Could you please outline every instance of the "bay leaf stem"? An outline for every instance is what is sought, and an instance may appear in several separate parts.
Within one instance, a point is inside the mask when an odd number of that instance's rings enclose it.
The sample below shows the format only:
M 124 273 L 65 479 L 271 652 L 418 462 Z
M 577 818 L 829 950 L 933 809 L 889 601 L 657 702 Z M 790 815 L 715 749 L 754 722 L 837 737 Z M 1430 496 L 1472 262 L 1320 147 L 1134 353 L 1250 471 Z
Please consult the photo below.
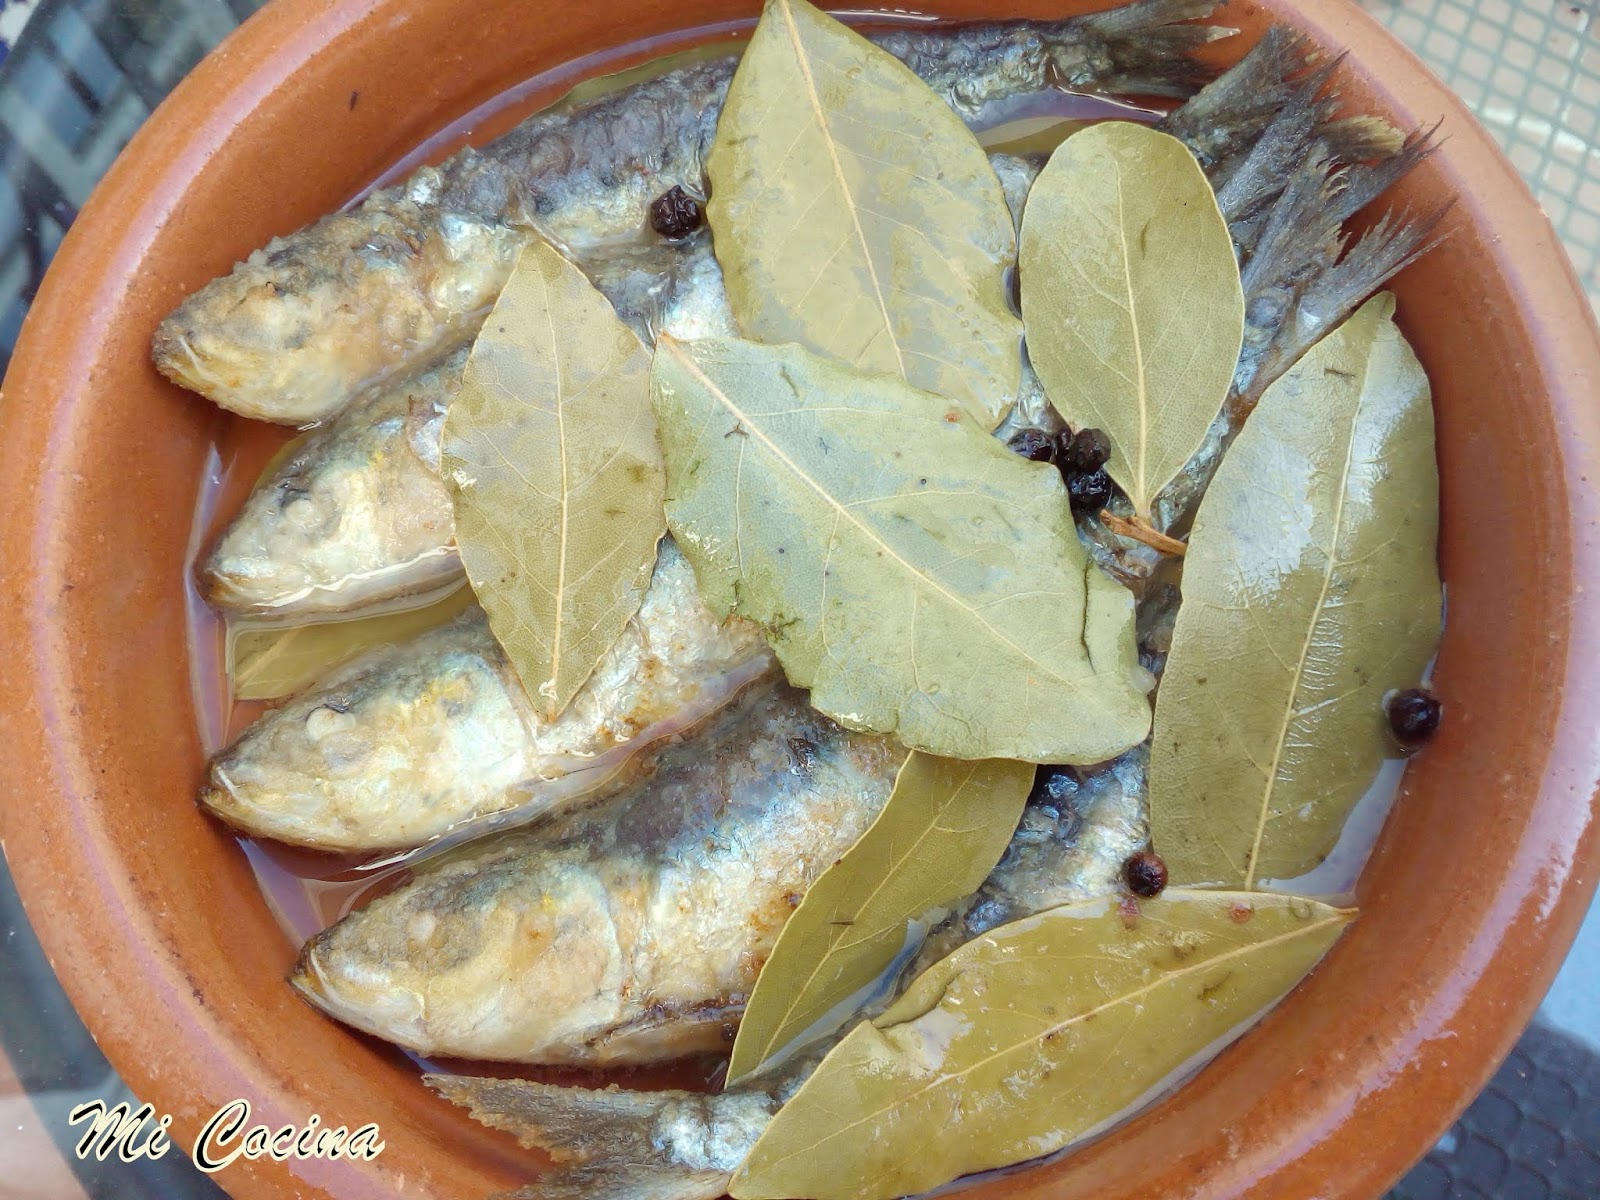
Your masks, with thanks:
M 1137 515 L 1130 519 L 1124 519 L 1103 508 L 1099 514 L 1101 522 L 1114 533 L 1140 542 L 1162 553 L 1182 557 L 1186 552 L 1186 544 L 1156 529 L 1145 519 Z

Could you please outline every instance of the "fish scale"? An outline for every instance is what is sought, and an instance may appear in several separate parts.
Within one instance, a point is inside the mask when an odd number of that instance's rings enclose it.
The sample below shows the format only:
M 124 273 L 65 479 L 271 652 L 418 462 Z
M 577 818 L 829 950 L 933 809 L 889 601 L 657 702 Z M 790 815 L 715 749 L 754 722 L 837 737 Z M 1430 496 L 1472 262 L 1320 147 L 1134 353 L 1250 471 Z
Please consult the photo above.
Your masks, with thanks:
M 1218 183 L 1244 267 L 1248 329 L 1235 380 L 1235 399 L 1213 426 L 1202 449 L 1156 503 L 1162 527 L 1181 527 L 1251 402 L 1319 336 L 1423 249 L 1435 217 L 1390 224 L 1364 237 L 1339 263 L 1340 225 L 1428 154 L 1427 138 L 1406 139 L 1378 120 L 1333 117 L 1337 96 L 1328 91 L 1329 67 L 1307 73 L 1306 47 L 1292 35 L 1274 29 L 1234 69 L 1170 115 L 1161 126 L 1187 143 Z M 458 577 L 445 485 L 437 476 L 438 423 L 416 424 L 407 455 L 394 428 L 380 419 L 383 397 L 345 412 L 260 487 L 223 534 L 200 572 L 205 593 L 225 608 L 289 615 L 340 611 Z M 703 233 L 681 244 L 612 245 L 574 254 L 625 319 L 650 341 L 661 329 L 686 339 L 733 334 L 735 327 L 709 240 Z M 1100 564 L 1128 582 L 1143 579 L 1154 563 L 1152 555 L 1088 522 L 1085 529 Z M 1060 423 L 1031 370 L 1025 368 L 1018 403 L 998 433 L 1007 438 L 1026 426 L 1053 431 Z M 1019 213 L 1040 161 L 993 154 L 1009 205 Z M 272 498 L 292 478 L 310 481 L 301 507 L 342 514 L 338 522 L 293 520 Z M 381 487 L 401 501 L 415 519 L 360 501 Z M 427 401 L 458 387 L 460 359 L 452 356 L 437 373 L 443 382 Z M 664 176 L 648 176 L 639 196 L 665 185 Z M 911 46 L 898 43 L 903 56 L 918 59 Z
M 509 1195 L 524 1200 L 715 1200 L 724 1195 L 733 1174 L 781 1105 L 810 1075 L 836 1037 L 798 1051 L 775 1070 L 751 1077 L 713 1096 L 681 1091 L 631 1092 L 622 1088 L 589 1089 L 522 1080 L 430 1074 L 428 1084 L 488 1125 L 514 1134 L 524 1146 L 545 1151 L 562 1163 L 558 1169 Z M 919 954 L 899 974 L 901 987 L 955 947 L 1003 923 L 1115 890 L 1123 860 L 1149 843 L 1142 796 L 1146 751 L 1137 748 L 1111 762 L 1082 772 L 1066 795 L 1032 800 L 1009 847 L 978 893 L 929 935 Z M 899 989 L 891 987 L 866 1017 L 887 1006 Z
M 1246 263 L 1261 237 L 1306 215 L 1304 196 L 1321 198 L 1309 230 L 1275 271 L 1256 271 L 1254 293 L 1259 300 L 1276 287 L 1293 304 L 1321 294 L 1324 313 L 1351 307 L 1425 246 L 1430 222 L 1393 223 L 1358 243 L 1341 268 L 1338 226 L 1348 214 L 1339 197 L 1348 188 L 1374 195 L 1428 152 L 1423 138 L 1387 146 L 1388 165 L 1338 167 L 1328 147 L 1341 142 L 1373 151 L 1373 127 L 1327 121 L 1314 88 L 1293 89 L 1288 77 L 1304 67 L 1301 44 L 1285 33 L 1272 33 L 1237 67 L 1167 121 L 1168 130 L 1185 134 L 1213 174 L 1231 180 L 1235 195 L 1251 197 L 1230 215 Z M 533 1082 L 430 1075 L 429 1084 L 486 1123 L 514 1133 L 524 1145 L 545 1150 L 562 1162 L 561 1167 L 513 1196 L 601 1200 L 715 1200 L 783 1102 L 815 1068 L 825 1045 L 794 1057 L 776 1078 L 754 1078 L 714 1096 L 564 1088 Z M 987 929 L 1056 905 L 1116 890 L 1119 865 L 1147 839 L 1144 773 L 1148 753 L 1140 746 L 1115 762 L 1086 772 L 1073 794 L 1084 810 L 1070 820 L 1030 810 L 1001 863 L 968 905 L 928 938 L 917 961 L 922 967 Z M 1258 320 L 1256 352 L 1243 355 L 1235 392 L 1242 394 L 1263 377 L 1303 353 L 1304 330 L 1283 330 Z M 1170 503 L 1179 516 L 1196 500 L 1244 415 L 1236 405 L 1223 413 Z M 1117 545 L 1091 522 L 1084 535 L 1100 545 L 1102 561 L 1141 583 L 1160 561 Z M 1174 605 L 1170 586 L 1154 587 L 1149 621 L 1140 626 L 1152 663 L 1159 667 Z M 1216 127 L 1230 109 L 1240 113 L 1240 128 L 1253 128 L 1252 138 L 1231 137 Z M 684 1151 L 685 1146 L 710 1144 L 721 1148 L 715 1162 Z M 1276 152 L 1253 154 L 1253 138 L 1282 138 Z M 1279 171 L 1280 182 L 1249 176 Z M 1377 149 L 1394 140 L 1378 131 Z

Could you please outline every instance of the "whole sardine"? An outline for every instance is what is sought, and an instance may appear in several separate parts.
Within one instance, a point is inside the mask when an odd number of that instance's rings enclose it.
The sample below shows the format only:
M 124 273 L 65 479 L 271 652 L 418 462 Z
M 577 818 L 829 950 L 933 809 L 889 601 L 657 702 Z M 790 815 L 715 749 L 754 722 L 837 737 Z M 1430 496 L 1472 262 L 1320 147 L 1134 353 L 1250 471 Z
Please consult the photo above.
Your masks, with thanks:
M 810 884 L 858 838 L 885 804 L 905 751 L 888 738 L 848 733 L 807 705 L 804 695 L 777 683 L 751 689 L 695 737 L 660 754 L 650 778 L 622 795 L 549 826 L 492 838 L 422 865 L 414 880 L 347 917 L 307 944 L 292 981 L 313 1003 L 346 1023 L 423 1053 L 535 1063 L 600 1065 L 657 1061 L 722 1048 L 778 932 Z
M 689 564 L 668 538 L 638 612 L 563 713 L 550 723 L 540 717 L 476 606 L 450 624 L 402 644 L 379 648 L 338 669 L 312 690 L 263 715 L 214 760 L 199 799 L 211 812 L 247 832 L 321 850 L 362 851 L 418 846 L 468 821 L 513 808 L 530 817 L 586 795 L 588 779 L 605 784 L 636 741 L 706 715 L 728 701 L 739 687 L 773 668 L 765 642 L 757 627 L 736 617 L 722 624 L 701 604 Z
M 519 1200 L 713 1200 L 724 1195 L 732 1176 L 781 1105 L 816 1067 L 826 1046 L 804 1050 L 772 1073 L 755 1076 L 715 1096 L 679 1091 L 632 1092 L 615 1086 L 594 1090 L 517 1080 L 448 1075 L 428 1075 L 428 1084 L 486 1124 L 513 1133 L 525 1147 L 548 1152 L 559 1164 L 554 1172 L 511 1194 Z M 1051 908 L 1117 891 L 1123 861 L 1149 843 L 1143 800 L 1144 750 L 1137 749 L 1108 764 L 1082 772 L 1080 779 L 1059 775 L 1051 789 L 1036 792 L 1004 858 L 966 908 L 933 933 L 901 980 L 902 984 L 964 942 L 999 925 Z
M 352 611 L 379 601 L 425 591 L 463 576 L 454 541 L 453 502 L 439 469 L 443 419 L 450 400 L 460 388 L 467 350 L 462 346 L 418 374 L 381 383 L 303 441 L 260 481 L 197 571 L 201 592 L 211 604 L 229 611 L 291 617 Z M 732 320 L 706 234 L 681 244 L 659 243 L 609 247 L 583 258 L 580 264 L 624 320 L 649 342 L 661 328 L 683 338 L 732 332 Z
M 640 234 L 651 199 L 677 184 L 704 195 L 703 163 L 737 59 L 732 54 L 693 64 L 596 100 L 562 104 L 535 115 L 483 150 L 470 149 L 287 237 L 277 239 L 183 302 L 160 326 L 152 343 L 156 365 L 169 377 L 244 415 L 296 425 L 326 420 L 377 379 L 410 372 L 472 336 L 527 239 L 539 235 L 569 252 Z M 1186 55 L 1221 31 L 1184 22 L 1209 14 L 1214 0 L 1145 0 L 1127 7 L 1057 22 L 1013 21 L 874 35 L 962 113 L 971 113 L 991 98 L 1057 86 L 1161 95 L 1188 95 L 1204 74 Z

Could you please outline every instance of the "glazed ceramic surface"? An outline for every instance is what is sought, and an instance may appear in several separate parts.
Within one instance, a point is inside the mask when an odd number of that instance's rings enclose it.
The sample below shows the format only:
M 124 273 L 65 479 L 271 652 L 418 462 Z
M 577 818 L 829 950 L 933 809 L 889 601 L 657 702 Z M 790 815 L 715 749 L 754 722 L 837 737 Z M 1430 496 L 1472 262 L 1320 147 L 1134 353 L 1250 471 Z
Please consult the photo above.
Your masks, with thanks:
M 191 76 L 137 136 L 71 231 L 32 310 L 0 401 L 0 626 L 8 654 L 0 682 L 0 834 L 33 923 L 75 1005 L 135 1094 L 171 1115 L 180 1147 L 225 1102 L 245 1096 L 265 1125 L 379 1123 L 387 1147 L 375 1162 L 235 1163 L 216 1178 L 237 1197 L 477 1197 L 526 1182 L 540 1161 L 427 1092 L 402 1057 L 319 1016 L 282 984 L 293 957 L 233 839 L 192 803 L 202 764 L 185 631 L 183 580 L 198 486 L 223 415 L 158 377 L 147 358 L 151 330 L 179 299 L 256 247 L 344 203 L 433 134 L 484 105 L 471 137 L 489 138 L 513 119 L 491 103 L 523 81 L 567 62 L 573 70 L 519 101 L 519 113 L 579 78 L 692 42 L 716 23 L 752 18 L 753 3 L 622 0 L 578 6 L 526 0 L 274 0 Z M 1434 382 L 1443 486 L 1442 562 L 1450 614 L 1435 681 L 1450 714 L 1436 743 L 1416 764 L 1360 886 L 1361 919 L 1306 985 L 1176 1095 L 1063 1161 L 982 1184 L 970 1195 L 1109 1200 L 1158 1197 L 1374 1198 L 1418 1157 L 1489 1076 L 1542 994 L 1594 888 L 1600 691 L 1593 674 L 1600 634 L 1597 468 L 1600 339 L 1552 231 L 1515 175 L 1451 95 L 1390 37 L 1343 0 L 1226 8 L 1246 36 L 1217 47 L 1219 61 L 1238 56 L 1269 19 L 1287 20 L 1329 51 L 1351 52 L 1338 77 L 1352 104 L 1409 127 L 1443 119 L 1443 148 L 1408 179 L 1396 199 L 1422 207 L 1454 195 L 1445 244 L 1399 279 L 1400 316 Z M 1093 6 L 944 0 L 929 7 L 948 16 L 1052 15 Z

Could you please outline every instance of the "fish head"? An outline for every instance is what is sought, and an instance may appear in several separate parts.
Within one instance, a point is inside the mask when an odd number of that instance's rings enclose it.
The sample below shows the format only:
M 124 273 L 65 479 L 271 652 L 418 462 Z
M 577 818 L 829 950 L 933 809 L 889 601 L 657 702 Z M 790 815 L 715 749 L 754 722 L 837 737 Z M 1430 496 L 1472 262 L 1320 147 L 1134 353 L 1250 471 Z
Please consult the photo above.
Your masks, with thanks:
M 381 648 L 352 662 L 317 688 L 259 719 L 214 761 L 200 796 L 202 805 L 233 825 L 292 844 L 331 850 L 372 850 L 378 841 L 399 846 L 422 844 L 473 812 L 475 801 L 523 782 L 529 772 L 522 700 L 507 684 L 504 664 L 485 634 L 481 610 L 475 610 L 412 643 Z
M 290 443 L 274 459 L 198 570 L 198 582 L 207 601 L 224 610 L 291 617 L 314 613 L 343 613 L 377 601 L 406 596 L 460 577 L 460 564 L 453 540 L 453 503 L 438 470 L 440 427 L 451 397 L 459 390 L 467 352 L 464 348 L 444 357 L 425 371 L 375 387 L 328 424 Z
M 290 980 L 313 1005 L 353 1027 L 428 1053 L 495 1059 L 551 1059 L 551 1047 L 580 1046 L 586 1031 L 614 1026 L 623 1020 L 628 988 L 622 937 L 613 917 L 614 898 L 589 870 L 540 857 L 535 870 L 519 860 L 503 858 L 485 868 L 479 856 L 468 855 L 428 875 L 421 883 L 378 899 L 307 943 Z
M 258 488 L 247 500 L 239 516 L 225 530 L 197 571 L 197 582 L 203 598 L 214 607 L 231 612 L 255 613 L 296 612 L 348 602 L 338 596 L 340 584 L 349 573 L 336 567 L 334 575 L 321 568 L 327 555 L 317 553 L 337 536 L 344 504 L 349 500 L 349 480 L 328 479 L 325 471 L 316 479 L 295 471 L 291 467 L 268 487 Z M 319 592 L 326 598 L 318 605 Z
M 342 613 L 442 586 L 461 575 L 448 494 L 420 468 L 403 442 L 403 432 L 393 434 L 395 463 L 378 458 L 323 458 L 300 470 L 294 460 L 266 485 L 257 488 L 196 571 L 202 596 L 214 607 L 231 612 L 289 618 Z M 415 486 L 417 476 L 434 487 Z M 373 430 L 374 441 L 383 433 L 381 426 Z
M 170 379 L 243 416 L 307 427 L 333 418 L 370 387 L 469 341 L 503 285 L 528 234 L 499 224 L 441 217 L 428 203 L 380 193 L 371 206 L 326 217 L 301 235 L 276 239 L 182 303 L 159 325 L 151 347 L 156 366 Z
M 349 342 L 329 335 L 328 324 L 347 326 L 350 337 L 365 345 L 384 334 L 353 305 L 347 292 L 354 279 L 339 258 L 330 257 L 321 243 L 310 245 L 277 238 L 222 277 L 184 302 L 158 327 L 151 347 L 156 366 L 171 380 L 247 417 L 294 425 L 314 424 L 332 416 L 350 399 Z M 347 215 L 327 220 L 354 224 Z

